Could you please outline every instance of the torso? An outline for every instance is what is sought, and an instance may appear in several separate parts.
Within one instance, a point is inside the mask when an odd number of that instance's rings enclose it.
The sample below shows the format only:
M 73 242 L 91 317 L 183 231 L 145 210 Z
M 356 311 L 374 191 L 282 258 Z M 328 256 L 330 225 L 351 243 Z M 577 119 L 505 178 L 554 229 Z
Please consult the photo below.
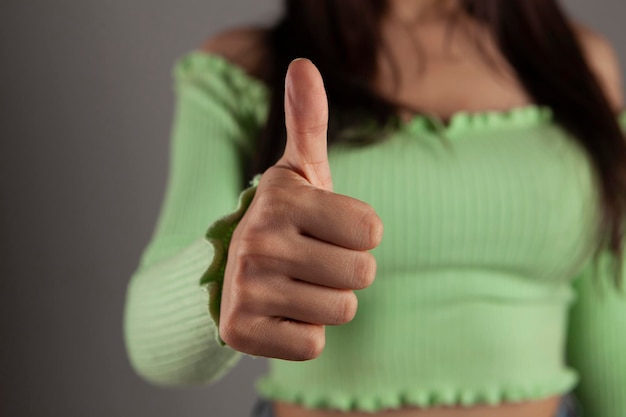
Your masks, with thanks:
M 491 63 L 486 62 L 472 40 L 461 30 L 455 31 L 449 43 L 445 42 L 445 29 L 438 24 L 420 25 L 419 31 L 413 30 L 412 35 L 420 38 L 421 53 L 417 53 L 408 30 L 394 22 L 383 22 L 382 30 L 392 56 L 397 63 L 400 77 L 398 88 L 394 87 L 392 66 L 385 54 L 379 56 L 379 72 L 372 84 L 374 89 L 383 96 L 413 108 L 437 116 L 444 122 L 460 111 L 475 112 L 512 109 L 532 104 L 532 100 L 524 90 L 505 61 L 497 52 L 488 36 L 480 39 L 482 45 L 491 58 Z M 481 405 L 466 407 L 405 408 L 397 410 L 386 410 L 376 413 L 344 412 L 307 409 L 296 405 L 279 402 L 274 403 L 275 417 L 357 417 L 361 416 L 394 417 L 555 417 L 561 398 L 557 395 L 537 401 L 525 401 L 514 403 L 503 403 L 496 406 Z M 226 33 L 205 45 L 204 50 L 222 55 L 243 68 L 252 76 L 265 82 L 261 36 L 265 32 L 265 28 L 249 28 Z M 613 67 L 604 41 L 590 31 L 582 31 L 581 36 L 582 43 L 590 57 L 590 61 L 616 108 L 621 108 L 622 104 L 618 79 L 613 81 L 612 73 L 619 74 Z M 401 112 L 402 118 L 406 120 L 412 117 L 412 111 Z M 501 70 L 495 70 L 493 64 Z
M 459 111 L 476 112 L 505 110 L 530 105 L 532 100 L 521 86 L 504 60 L 495 49 L 491 39 L 483 34 L 479 34 L 483 52 L 477 50 L 474 42 L 461 27 L 457 28 L 446 44 L 445 26 L 435 24 L 431 26 L 423 25 L 411 34 L 399 24 L 390 22 L 383 25 L 383 33 L 389 47 L 389 51 L 396 62 L 399 74 L 398 87 L 394 86 L 392 67 L 387 55 L 381 54 L 379 58 L 379 73 L 372 86 L 381 95 L 419 111 L 426 112 L 446 121 Z M 404 408 L 399 410 L 387 410 L 376 413 L 376 417 L 554 417 L 559 407 L 560 396 L 553 396 L 539 401 L 527 401 L 515 403 L 505 403 L 495 406 L 482 405 L 469 407 Z M 274 408 L 276 417 L 372 417 L 372 413 L 330 411 L 307 409 L 296 405 L 276 402 Z M 405 121 L 412 117 L 413 111 L 407 110 L 400 114 Z M 412 40 L 412 36 L 419 41 L 420 53 L 416 53 L 415 44 Z M 487 63 L 482 53 L 487 53 L 491 61 Z
M 374 416 L 379 417 L 555 417 L 559 406 L 560 396 L 555 396 L 539 401 L 512 403 L 506 403 L 495 406 L 482 405 L 470 407 L 438 407 L 425 409 L 417 408 L 406 408 L 398 410 L 385 410 L 375 414 L 360 412 L 344 412 L 306 409 L 299 406 L 278 402 L 274 403 L 274 412 L 277 417 L 370 417 Z

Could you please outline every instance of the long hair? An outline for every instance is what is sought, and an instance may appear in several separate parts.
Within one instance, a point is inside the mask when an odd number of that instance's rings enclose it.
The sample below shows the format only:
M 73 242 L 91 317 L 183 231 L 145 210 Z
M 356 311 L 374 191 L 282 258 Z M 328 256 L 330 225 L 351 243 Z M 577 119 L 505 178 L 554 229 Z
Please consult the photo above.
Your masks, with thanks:
M 554 118 L 590 156 L 601 191 L 600 197 L 601 211 L 600 237 L 594 253 L 596 272 L 599 257 L 604 248 L 608 248 L 614 259 L 613 270 L 615 284 L 621 288 L 623 232 L 626 207 L 626 141 L 610 103 L 588 63 L 572 26 L 556 0 L 461 0 L 464 12 L 487 28 L 496 40 L 497 46 L 534 102 L 551 108 Z M 267 47 L 265 80 L 271 89 L 267 122 L 259 134 L 256 153 L 248 165 L 248 176 L 263 171 L 275 163 L 283 152 L 286 141 L 284 114 L 284 80 L 289 62 L 298 57 L 306 57 L 312 60 L 323 75 L 330 107 L 328 138 L 329 144 L 356 139 L 343 133 L 356 131 L 366 120 L 381 128 L 368 135 L 358 138 L 363 143 L 381 140 L 398 124 L 398 110 L 406 107 L 381 97 L 372 90 L 371 83 L 376 73 L 378 52 L 387 53 L 381 35 L 381 19 L 387 11 L 387 1 L 381 0 L 284 0 L 285 12 L 266 34 L 265 43 Z

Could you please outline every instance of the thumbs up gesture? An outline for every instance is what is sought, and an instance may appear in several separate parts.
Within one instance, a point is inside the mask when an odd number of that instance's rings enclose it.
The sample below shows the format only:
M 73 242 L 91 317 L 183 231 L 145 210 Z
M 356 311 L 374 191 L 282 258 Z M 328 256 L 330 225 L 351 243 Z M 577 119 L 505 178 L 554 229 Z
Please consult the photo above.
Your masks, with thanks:
M 233 349 L 253 355 L 293 360 L 308 360 L 320 356 L 325 344 L 324 326 L 345 324 L 354 318 L 357 308 L 356 290 L 368 287 L 374 280 L 376 267 L 375 258 L 367 251 L 379 245 L 382 235 L 382 222 L 372 208 L 364 202 L 333 192 L 332 180 L 327 154 L 328 105 L 322 78 L 316 67 L 308 59 L 296 59 L 289 65 L 285 83 L 285 110 L 287 141 L 283 157 L 263 174 L 251 204 L 232 236 L 225 273 L 220 316 L 220 336 Z

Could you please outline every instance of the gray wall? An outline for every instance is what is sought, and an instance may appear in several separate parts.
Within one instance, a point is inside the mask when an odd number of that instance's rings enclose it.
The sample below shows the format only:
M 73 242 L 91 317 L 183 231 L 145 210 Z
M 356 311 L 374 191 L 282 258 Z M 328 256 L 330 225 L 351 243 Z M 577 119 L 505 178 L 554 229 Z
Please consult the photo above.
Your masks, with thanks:
M 265 369 L 265 361 L 246 359 L 217 385 L 187 389 L 159 389 L 146 384 L 132 373 L 125 356 L 121 328 L 126 283 L 151 233 L 162 196 L 167 170 L 167 156 L 172 104 L 170 69 L 175 58 L 197 46 L 210 34 L 222 28 L 246 22 L 269 22 L 279 11 L 279 1 L 225 0 L 202 1 L 92 0 L 3 0 L 0 4 L 0 302 L 0 416 L 245 416 L 255 399 L 251 380 Z M 620 0 L 570 1 L 566 2 L 582 20 L 605 33 L 618 47 L 622 60 L 626 62 L 626 45 L 621 27 L 626 23 L 626 4 Z

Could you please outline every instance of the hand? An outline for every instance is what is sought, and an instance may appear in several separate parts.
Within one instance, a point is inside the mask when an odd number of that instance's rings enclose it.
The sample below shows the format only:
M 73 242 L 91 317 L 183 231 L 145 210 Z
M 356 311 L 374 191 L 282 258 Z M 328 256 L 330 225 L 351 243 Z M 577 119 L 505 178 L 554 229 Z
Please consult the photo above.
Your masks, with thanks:
M 235 230 L 230 244 L 224 280 L 220 316 L 220 336 L 233 349 L 253 355 L 293 360 L 308 360 L 320 356 L 325 344 L 325 325 L 340 325 L 353 320 L 357 309 L 357 299 L 353 290 L 367 288 L 375 278 L 376 265 L 374 257 L 368 252 L 380 243 L 382 235 L 382 222 L 370 206 L 358 200 L 332 192 L 332 181 L 327 152 L 328 103 L 321 75 L 311 61 L 299 58 L 289 65 L 285 83 L 285 111 L 287 134 L 286 148 L 280 160 L 263 174 L 251 205 Z

